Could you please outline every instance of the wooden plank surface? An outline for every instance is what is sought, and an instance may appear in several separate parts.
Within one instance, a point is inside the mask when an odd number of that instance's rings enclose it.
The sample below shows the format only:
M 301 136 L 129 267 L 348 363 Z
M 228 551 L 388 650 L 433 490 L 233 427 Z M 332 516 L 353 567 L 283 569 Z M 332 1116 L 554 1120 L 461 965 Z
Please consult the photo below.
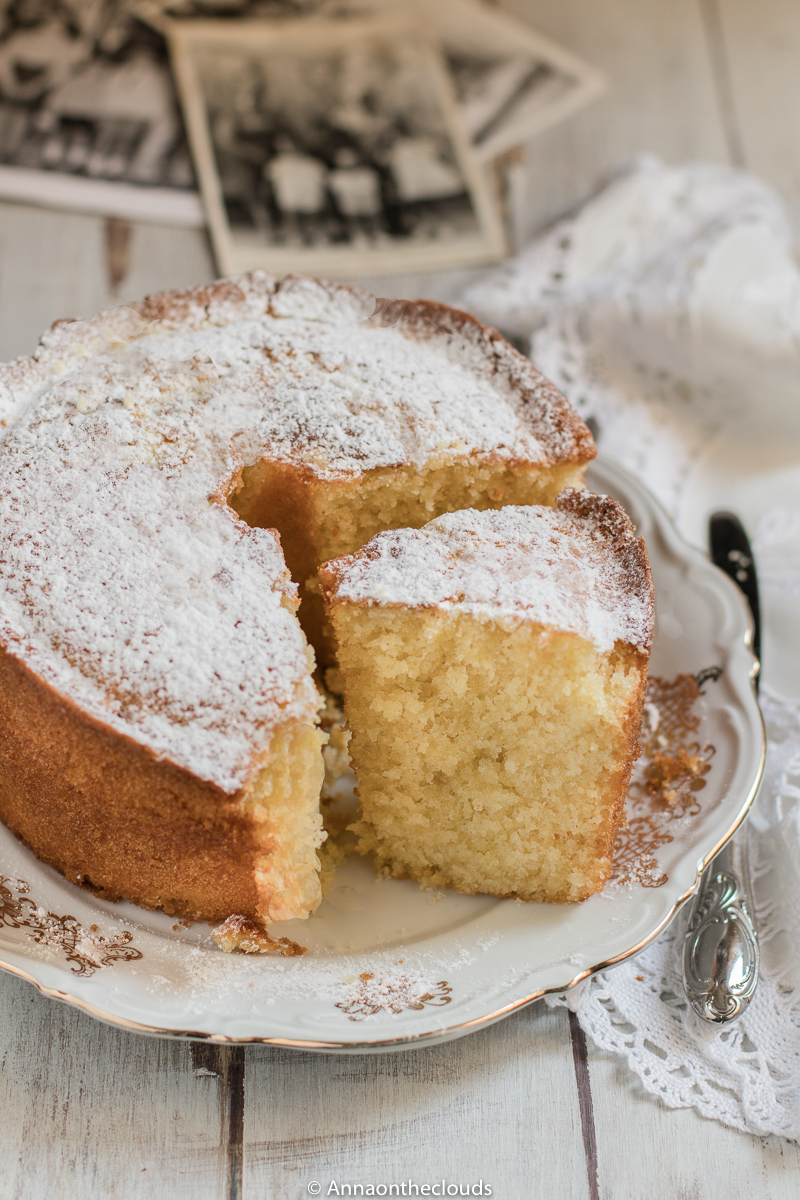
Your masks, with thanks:
M 51 1200 L 62 1197 L 134 1197 L 138 1200 L 190 1200 L 226 1196 L 226 1132 L 221 1124 L 217 1078 L 193 1073 L 189 1044 L 136 1036 L 106 1027 L 76 1011 L 39 995 L 28 983 L 5 975 L 0 982 L 0 1028 L 3 1032 L 0 1080 L 0 1197 Z
M 694 1109 L 667 1110 L 645 1092 L 619 1059 L 590 1048 L 589 1057 L 598 1152 L 598 1172 L 601 1196 L 610 1200 L 715 1200 L 796 1200 L 800 1175 L 800 1146 L 778 1137 L 761 1138 L 739 1133 L 698 1115 Z
M 579 1109 L 571 1057 L 563 1048 L 569 1045 L 567 1013 L 537 1005 L 498 1025 L 459 1041 L 415 1051 L 320 1060 L 315 1056 L 261 1050 L 247 1055 L 244 1179 L 246 1195 L 302 1195 L 310 1180 L 319 1181 L 325 1195 L 332 1181 L 355 1183 L 445 1180 L 466 1185 L 485 1180 L 497 1196 L 535 1195 L 544 1190 L 559 1195 L 581 1197 L 588 1194 Z
M 307 1195 L 307 1183 L 351 1182 L 489 1182 L 495 1196 L 525 1199 L 543 1193 L 578 1200 L 703 1200 L 707 1196 L 788 1200 L 798 1194 L 800 1149 L 787 1141 L 746 1137 L 688 1111 L 668 1111 L 638 1089 L 624 1064 L 589 1047 L 567 1013 L 535 1006 L 490 1029 L 446 1046 L 382 1056 L 326 1057 L 253 1047 L 228 1048 L 151 1040 L 104 1027 L 39 995 L 22 980 L 0 977 L 0 1155 L 0 1200 L 123 1197 L 127 1200 L 290 1197 Z M 512 226 L 517 244 L 590 194 L 601 177 L 635 154 L 651 150 L 672 162 L 698 157 L 744 162 L 776 184 L 800 215 L 800 6 L 791 0 L 559 0 L 506 0 L 503 7 L 599 66 L 610 77 L 611 89 L 595 106 L 546 134 L 507 164 L 512 184 Z M 0 359 L 31 351 L 41 330 L 60 315 L 85 315 L 158 289 L 202 283 L 214 276 L 206 239 L 201 233 L 2 205 L 0 209 Z M 431 276 L 403 276 L 364 281 L 378 294 L 453 298 L 474 271 Z
M 0 207 L 0 362 L 33 351 L 40 335 L 54 320 L 64 317 L 90 317 L 105 306 L 140 298 L 148 292 L 206 282 L 215 276 L 205 235 L 199 231 L 142 224 L 131 226 L 120 278 L 113 280 L 108 251 L 110 222 L 98 217 L 71 214 L 4 203 Z
M 304 1196 L 310 1182 L 319 1182 L 324 1196 L 332 1183 L 449 1182 L 489 1183 L 494 1196 L 522 1200 L 545 1192 L 574 1200 L 673 1200 L 719 1194 L 730 1200 L 795 1200 L 800 1168 L 800 1149 L 782 1140 L 745 1137 L 687 1111 L 667 1111 L 637 1090 L 618 1061 L 589 1049 L 588 1062 L 595 1139 L 588 1132 L 577 1083 L 568 1012 L 536 1005 L 487 1030 L 443 1046 L 376 1056 L 325 1056 L 255 1047 L 230 1048 L 151 1039 L 104 1027 L 81 1014 L 38 995 L 28 984 L 9 977 L 0 985 L 0 1028 L 4 1029 L 0 1097 L 4 1119 L 0 1126 L 0 1199 L 41 1200 L 74 1196 L 139 1200 L 198 1200 Z

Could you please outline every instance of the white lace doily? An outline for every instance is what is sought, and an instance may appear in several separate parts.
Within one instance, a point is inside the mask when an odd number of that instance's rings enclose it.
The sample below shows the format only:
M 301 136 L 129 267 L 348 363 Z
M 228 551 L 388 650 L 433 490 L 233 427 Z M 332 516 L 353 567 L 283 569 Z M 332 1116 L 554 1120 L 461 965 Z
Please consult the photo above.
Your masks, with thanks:
M 643 954 L 589 980 L 565 998 L 596 1045 L 624 1057 L 647 1091 L 674 1107 L 690 1107 L 746 1132 L 800 1138 L 800 612 L 800 391 L 800 280 L 785 214 L 777 195 L 750 175 L 706 164 L 671 169 L 650 158 L 639 162 L 585 207 L 472 288 L 463 299 L 464 306 L 530 347 L 532 357 L 595 425 L 601 450 L 639 474 L 689 535 L 698 540 L 713 507 L 735 507 L 752 536 L 762 589 L 764 654 L 761 698 L 769 739 L 765 779 L 748 826 L 762 954 L 762 975 L 753 1004 L 736 1024 L 720 1029 L 699 1021 L 683 996 L 681 960 L 686 911 Z M 725 469 L 735 458 L 731 446 L 746 453 L 747 485 Z

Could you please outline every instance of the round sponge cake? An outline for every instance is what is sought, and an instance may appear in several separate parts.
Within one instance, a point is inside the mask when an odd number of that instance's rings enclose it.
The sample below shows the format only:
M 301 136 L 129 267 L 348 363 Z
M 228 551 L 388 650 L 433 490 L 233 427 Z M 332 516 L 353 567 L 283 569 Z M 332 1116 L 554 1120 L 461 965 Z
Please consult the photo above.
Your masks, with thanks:
M 181 915 L 214 919 L 236 912 L 264 921 L 306 915 L 319 901 L 317 848 L 322 839 L 318 800 L 322 770 L 311 640 L 326 667 L 335 662 L 315 574 L 319 562 L 357 549 L 380 529 L 421 525 L 443 511 L 553 501 L 563 486 L 578 483 L 594 448 L 589 433 L 561 395 L 497 334 L 460 312 L 424 302 L 397 302 L 365 320 L 369 298 L 353 288 L 256 274 L 195 291 L 163 294 L 87 321 L 57 323 L 33 356 L 0 368 L 0 415 L 6 428 L 0 450 L 0 816 L 44 859 L 82 886 Z

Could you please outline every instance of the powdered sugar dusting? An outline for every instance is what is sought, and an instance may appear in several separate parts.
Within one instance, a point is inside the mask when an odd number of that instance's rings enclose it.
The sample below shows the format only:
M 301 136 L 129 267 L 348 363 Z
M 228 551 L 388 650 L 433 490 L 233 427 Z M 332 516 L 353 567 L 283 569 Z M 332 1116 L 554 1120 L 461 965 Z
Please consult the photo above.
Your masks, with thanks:
M 293 462 L 323 477 L 353 476 L 370 468 L 472 455 L 551 462 L 592 457 L 591 442 L 561 396 L 520 356 L 472 319 L 434 305 L 400 305 L 394 323 L 364 321 L 353 289 L 257 274 L 209 288 L 158 296 L 85 322 L 61 322 L 44 337 L 36 356 L 0 369 L 0 414 L 5 430 L 0 457 L 0 487 L 6 499 L 0 519 L 0 639 L 40 676 L 94 717 L 230 793 L 246 784 L 279 724 L 313 717 L 319 701 L 309 673 L 305 642 L 292 612 L 295 594 L 274 532 L 246 527 L 223 501 L 241 467 L 262 457 Z
M 484 617 L 523 619 L 579 634 L 607 653 L 619 640 L 647 651 L 652 641 L 654 615 L 651 579 L 645 550 L 620 506 L 612 499 L 569 490 L 560 496 L 556 508 L 509 506 L 497 511 L 466 511 L 442 515 L 418 530 L 403 529 L 378 534 L 362 551 L 329 564 L 322 572 L 325 590 L 338 600 L 369 604 L 435 607 Z

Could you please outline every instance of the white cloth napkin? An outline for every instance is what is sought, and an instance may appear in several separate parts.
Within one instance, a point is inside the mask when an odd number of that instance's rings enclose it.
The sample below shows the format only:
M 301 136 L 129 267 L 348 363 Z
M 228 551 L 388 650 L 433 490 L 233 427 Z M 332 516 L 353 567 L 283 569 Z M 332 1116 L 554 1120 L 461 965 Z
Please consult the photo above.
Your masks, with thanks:
M 762 953 L 762 973 L 757 995 L 741 1021 L 719 1030 L 696 1019 L 684 998 L 680 960 L 686 912 L 640 956 L 593 978 L 565 998 L 597 1045 L 624 1057 L 646 1090 L 673 1107 L 690 1107 L 744 1131 L 800 1138 L 800 283 L 788 220 L 778 195 L 751 175 L 707 163 L 670 168 L 651 158 L 640 160 L 571 218 L 564 220 L 466 293 L 462 304 L 528 348 L 534 361 L 597 426 L 599 449 L 639 474 L 691 540 L 703 545 L 709 512 L 725 507 L 738 511 L 753 540 L 762 593 L 763 631 L 762 702 L 769 738 L 766 776 L 749 825 Z

